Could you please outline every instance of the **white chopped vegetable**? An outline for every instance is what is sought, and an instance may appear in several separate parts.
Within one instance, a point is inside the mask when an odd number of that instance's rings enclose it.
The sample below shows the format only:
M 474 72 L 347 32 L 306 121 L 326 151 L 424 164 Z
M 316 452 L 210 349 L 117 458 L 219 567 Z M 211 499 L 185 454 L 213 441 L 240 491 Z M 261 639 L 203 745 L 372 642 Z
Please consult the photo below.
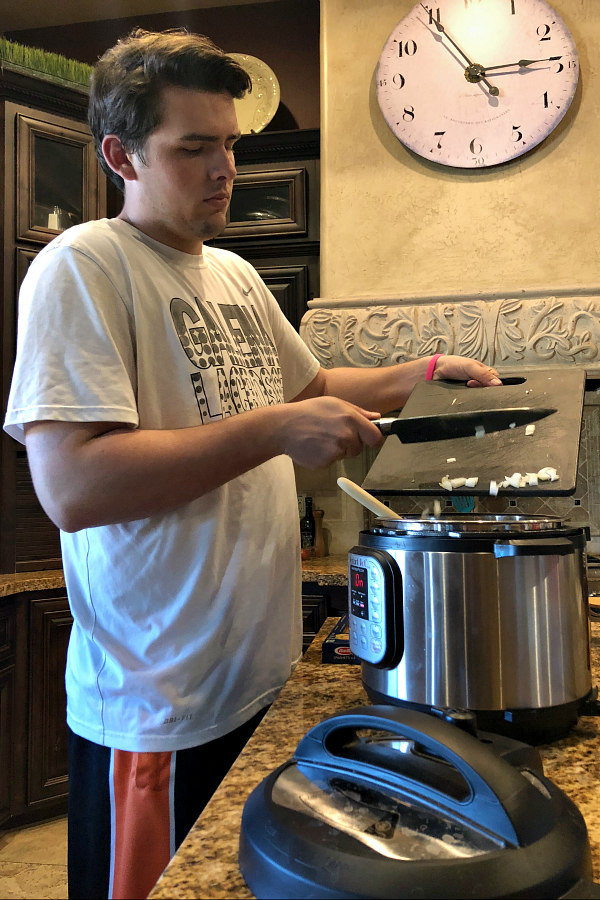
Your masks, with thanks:
M 544 467 L 538 471 L 537 476 L 540 481 L 553 481 L 558 480 L 557 470 L 552 467 Z
M 442 509 L 440 501 L 436 498 L 434 501 L 434 517 L 438 519 L 441 515 Z
M 513 422 L 509 424 L 509 428 L 512 429 L 514 429 L 516 427 L 516 423 L 514 422 Z
M 528 424 L 526 427 L 525 431 L 525 435 L 527 436 L 532 435 L 535 431 L 535 424 Z
M 512 487 L 517 488 L 521 486 L 521 480 L 522 476 L 520 472 L 516 472 L 509 476 L 505 476 L 505 481 L 507 485 Z
M 499 482 L 491 480 L 489 490 L 490 496 L 497 496 L 499 490 L 510 487 L 515 488 L 536 487 L 539 482 L 559 480 L 556 468 L 547 466 L 536 472 L 526 472 L 524 476 L 521 472 L 515 472 L 511 475 L 506 475 L 503 480 Z M 451 478 L 446 474 L 439 483 L 442 488 L 449 491 L 462 487 L 475 488 L 479 480 L 479 476 L 459 477 Z
M 446 459 L 447 463 L 456 462 L 456 458 L 455 457 L 451 457 L 451 458 Z
M 476 438 L 480 438 L 484 436 L 485 434 L 485 430 L 484 426 L 478 424 L 475 428 L 475 436 Z

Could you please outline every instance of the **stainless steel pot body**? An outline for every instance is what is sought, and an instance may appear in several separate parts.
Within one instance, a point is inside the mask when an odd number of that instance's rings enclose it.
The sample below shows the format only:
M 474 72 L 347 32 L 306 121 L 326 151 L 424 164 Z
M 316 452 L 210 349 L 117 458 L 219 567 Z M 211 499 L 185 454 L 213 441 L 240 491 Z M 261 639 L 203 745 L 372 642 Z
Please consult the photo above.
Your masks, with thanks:
M 485 529 L 465 531 L 457 521 L 438 532 L 430 529 L 411 531 L 395 519 L 361 535 L 360 545 L 349 554 L 377 552 L 391 558 L 396 567 L 394 591 L 388 583 L 385 602 L 395 604 L 394 626 L 397 651 L 383 663 L 363 662 L 363 681 L 378 699 L 385 697 L 426 706 L 480 710 L 541 709 L 568 704 L 588 695 L 591 685 L 584 529 L 569 529 L 552 522 L 552 529 L 522 529 L 515 516 L 512 522 L 485 521 Z M 351 640 L 357 624 L 351 615 Z M 350 644 L 359 657 L 360 649 Z

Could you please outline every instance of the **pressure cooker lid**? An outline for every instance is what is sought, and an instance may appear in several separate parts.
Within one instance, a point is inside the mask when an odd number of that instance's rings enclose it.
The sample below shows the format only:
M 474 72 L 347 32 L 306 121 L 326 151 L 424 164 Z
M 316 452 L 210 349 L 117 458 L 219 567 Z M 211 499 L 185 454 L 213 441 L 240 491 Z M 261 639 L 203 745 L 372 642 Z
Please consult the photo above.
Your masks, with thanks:
M 393 533 L 416 535 L 428 535 L 481 534 L 486 535 L 535 533 L 559 531 L 563 526 L 563 521 L 558 517 L 553 516 L 517 515 L 459 514 L 448 513 L 435 517 L 422 517 L 404 516 L 400 518 L 378 518 L 370 530 L 374 533 L 388 534 Z
M 590 886 L 591 862 L 585 822 L 572 802 L 535 767 L 515 766 L 489 748 L 489 744 L 432 715 L 397 707 L 375 706 L 360 708 L 324 721 L 305 736 L 291 759 L 265 779 L 250 795 L 243 811 L 239 858 L 241 873 L 257 898 L 511 897 L 560 897 L 582 882 Z

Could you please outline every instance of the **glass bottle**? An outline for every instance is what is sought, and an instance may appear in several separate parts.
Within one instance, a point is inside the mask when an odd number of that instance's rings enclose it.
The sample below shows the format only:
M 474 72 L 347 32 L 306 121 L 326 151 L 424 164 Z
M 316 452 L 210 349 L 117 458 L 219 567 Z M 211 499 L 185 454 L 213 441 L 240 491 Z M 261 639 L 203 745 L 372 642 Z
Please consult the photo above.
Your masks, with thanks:
M 311 496 L 306 496 L 305 501 L 305 508 L 304 515 L 300 520 L 301 544 L 301 553 L 302 559 L 307 559 L 313 556 L 315 536 L 315 521 L 312 508 L 313 500 Z

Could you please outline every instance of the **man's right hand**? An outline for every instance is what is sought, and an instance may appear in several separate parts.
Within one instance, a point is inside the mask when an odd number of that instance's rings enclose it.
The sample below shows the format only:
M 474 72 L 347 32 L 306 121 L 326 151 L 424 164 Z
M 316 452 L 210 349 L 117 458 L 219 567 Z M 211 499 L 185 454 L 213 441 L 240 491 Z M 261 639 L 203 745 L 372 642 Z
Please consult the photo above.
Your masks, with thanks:
M 324 396 L 286 404 L 282 423 L 283 431 L 281 440 L 285 451 L 297 464 L 310 469 L 317 469 L 344 458 L 358 456 L 364 446 L 380 447 L 385 439 L 378 428 L 370 421 L 380 417 L 380 413 L 363 409 L 349 402 L 330 396 Z

